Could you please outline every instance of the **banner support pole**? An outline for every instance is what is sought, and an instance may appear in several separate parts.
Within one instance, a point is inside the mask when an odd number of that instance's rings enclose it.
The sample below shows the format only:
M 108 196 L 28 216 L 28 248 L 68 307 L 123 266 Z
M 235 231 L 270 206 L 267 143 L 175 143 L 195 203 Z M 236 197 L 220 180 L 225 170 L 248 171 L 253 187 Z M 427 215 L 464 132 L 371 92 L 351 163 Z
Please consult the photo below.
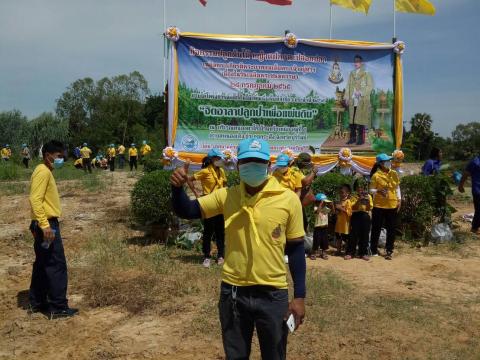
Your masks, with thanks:
M 165 88 L 165 84 L 167 83 L 166 74 L 166 63 L 168 47 L 167 44 L 165 34 L 163 34 L 164 45 L 163 48 L 164 53 L 163 56 L 163 88 Z M 165 32 L 166 30 L 166 1 L 168 0 L 163 0 L 163 28 Z
M 330 12 L 329 19 L 330 17 L 329 22 L 330 24 L 329 37 L 330 41 L 332 38 L 333 26 L 332 13 L 333 11 L 331 1 L 330 4 Z
M 248 13 L 247 0 L 245 0 L 244 4 L 245 12 L 245 27 L 244 25 L 245 31 L 245 35 L 249 34 L 248 33 Z
M 396 0 L 392 0 L 393 14 L 393 39 L 395 39 L 394 42 L 396 41 L 396 8 L 395 3 L 396 5 Z

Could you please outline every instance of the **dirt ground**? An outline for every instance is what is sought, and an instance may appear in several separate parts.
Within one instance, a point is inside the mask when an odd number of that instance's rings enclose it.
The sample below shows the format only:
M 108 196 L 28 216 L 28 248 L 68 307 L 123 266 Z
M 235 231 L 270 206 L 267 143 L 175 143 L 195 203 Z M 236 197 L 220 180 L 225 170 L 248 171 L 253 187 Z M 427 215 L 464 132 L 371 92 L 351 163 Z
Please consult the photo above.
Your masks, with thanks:
M 64 181 L 58 184 L 64 211 L 61 221 L 63 239 L 72 280 L 69 285 L 70 306 L 80 308 L 80 315 L 70 319 L 51 321 L 40 314 L 29 315 L 26 310 L 32 262 L 34 257 L 28 226 L 30 217 L 27 194 L 5 196 L 0 194 L 0 359 L 223 359 L 223 352 L 218 328 L 215 303 L 186 298 L 182 311 L 157 313 L 148 311 L 134 314 L 119 306 L 93 307 L 88 305 L 78 279 L 89 275 L 84 267 L 86 241 L 106 229 L 112 229 L 129 237 L 142 237 L 144 232 L 132 229 L 128 220 L 129 192 L 137 179 L 123 172 L 101 174 L 108 188 L 99 192 L 89 192 L 76 186 L 75 181 Z M 340 325 L 336 328 L 334 322 L 323 323 L 314 307 L 315 299 L 307 299 L 307 314 L 305 326 L 289 339 L 289 358 L 302 359 L 480 359 L 480 346 L 478 341 L 480 333 L 480 241 L 469 240 L 464 244 L 413 249 L 404 244 L 399 245 L 393 261 L 386 261 L 380 256 L 367 263 L 360 260 L 345 261 L 333 256 L 327 260 L 307 261 L 310 277 L 334 274 L 332 302 L 325 303 L 335 312 L 365 303 L 365 311 L 352 312 L 353 318 L 343 319 L 342 314 L 336 314 Z M 389 303 L 384 323 L 370 323 L 370 317 L 384 316 L 366 307 L 382 307 L 382 298 Z M 199 313 L 207 314 L 214 327 L 204 330 L 194 325 Z M 456 218 L 473 211 L 467 201 L 455 204 L 459 209 Z M 437 345 L 440 334 L 444 331 L 451 335 L 446 345 Z M 433 304 L 440 310 L 430 316 L 426 304 Z M 378 328 L 363 335 L 362 328 L 371 329 L 371 325 Z M 322 292 L 312 289 L 308 296 L 313 297 Z M 324 327 L 309 325 L 309 318 L 316 322 Z M 458 220 L 460 228 L 467 230 L 468 225 Z M 361 300 L 352 305 L 349 295 Z M 199 265 L 193 264 L 198 272 L 205 271 Z M 422 333 L 421 329 L 433 329 L 431 333 Z M 425 311 L 415 319 L 418 309 Z M 253 356 L 258 359 L 258 344 Z M 334 279 L 341 279 L 342 283 L 337 286 Z M 432 317 L 436 320 L 433 327 L 429 322 Z

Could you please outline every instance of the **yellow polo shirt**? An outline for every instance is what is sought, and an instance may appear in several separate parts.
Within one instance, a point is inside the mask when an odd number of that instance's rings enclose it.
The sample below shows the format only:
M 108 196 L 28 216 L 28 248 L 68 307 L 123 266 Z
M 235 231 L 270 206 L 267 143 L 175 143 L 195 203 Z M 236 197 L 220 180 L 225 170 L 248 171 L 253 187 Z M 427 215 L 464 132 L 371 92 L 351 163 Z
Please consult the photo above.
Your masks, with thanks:
M 124 154 L 126 149 L 125 148 L 123 145 L 120 145 L 117 150 L 119 155 L 123 155 Z
M 373 201 L 374 207 L 381 208 L 390 209 L 397 208 L 398 204 L 398 200 L 396 191 L 400 183 L 400 180 L 396 171 L 391 169 L 387 172 L 383 172 L 380 168 L 372 177 L 370 184 L 370 189 L 376 189 L 377 191 L 373 197 Z M 387 195 L 385 196 L 381 195 L 378 191 L 383 189 L 387 189 Z
M 287 289 L 287 274 L 284 262 L 284 252 L 287 239 L 296 239 L 304 236 L 302 209 L 299 198 L 295 194 L 279 184 L 273 177 L 269 177 L 268 182 L 262 190 L 253 196 L 249 196 L 246 192 L 243 183 L 233 187 L 219 189 L 210 194 L 198 199 L 204 217 L 208 218 L 221 214 L 225 217 L 225 243 L 226 247 L 225 260 L 223 267 L 222 280 L 229 284 L 239 286 L 266 285 L 283 289 Z
M 92 153 L 91 149 L 90 149 L 87 147 L 82 147 L 80 150 L 81 158 L 84 158 L 89 159 Z
M 337 220 L 335 226 L 335 232 L 341 234 L 349 234 L 350 226 L 350 221 L 352 213 L 352 208 L 351 201 L 348 199 L 345 200 L 340 202 L 341 205 L 344 206 L 346 211 L 341 211 L 337 210 Z
M 142 156 L 148 155 L 151 151 L 151 147 L 147 144 L 146 144 L 142 146 L 141 151 Z
M 130 157 L 135 156 L 135 157 L 138 156 L 138 152 L 137 148 L 129 148 L 129 155 Z
M 283 174 L 279 171 L 274 171 L 273 175 L 278 181 L 281 185 L 292 190 L 292 191 L 296 191 L 297 189 L 302 188 L 302 181 L 305 176 L 298 170 L 295 170 L 289 167 L 285 173 Z
M 7 159 L 9 159 L 11 156 L 11 149 L 6 148 L 2 148 L 0 154 L 1 152 L 1 157 Z
M 51 171 L 45 164 L 40 164 L 35 169 L 31 177 L 30 196 L 29 198 L 31 206 L 31 214 L 32 220 L 36 220 L 39 222 L 39 226 L 43 229 L 49 227 L 48 219 L 54 217 L 61 217 L 61 209 L 60 200 L 55 180 Z
M 116 153 L 116 151 L 114 147 L 111 147 L 107 149 L 107 155 L 110 157 L 115 157 Z
M 369 211 L 367 205 L 360 202 L 359 200 L 359 196 L 357 195 L 353 195 L 350 200 L 350 201 L 352 205 L 352 211 L 355 212 L 361 212 L 361 211 L 365 212 L 369 212 L 373 207 L 373 200 L 370 194 L 369 196 L 368 194 L 370 207 Z
M 209 165 L 209 166 L 197 172 L 193 175 L 194 179 L 200 181 L 202 186 L 203 194 L 205 195 L 209 194 L 217 189 L 222 188 L 226 185 L 227 180 L 224 169 L 218 167 L 218 172 L 213 165 Z

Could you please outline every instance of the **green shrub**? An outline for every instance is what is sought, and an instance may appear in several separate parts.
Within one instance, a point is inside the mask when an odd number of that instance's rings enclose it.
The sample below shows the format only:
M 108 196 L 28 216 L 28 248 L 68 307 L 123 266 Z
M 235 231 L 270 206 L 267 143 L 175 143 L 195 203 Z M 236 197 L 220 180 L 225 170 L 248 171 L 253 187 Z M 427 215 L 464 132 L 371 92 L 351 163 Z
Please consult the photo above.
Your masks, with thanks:
M 440 175 L 434 176 L 412 175 L 401 178 L 402 204 L 400 215 L 401 225 L 403 232 L 413 239 L 426 239 L 432 225 L 436 222 L 444 222 L 449 220 L 450 213 L 455 210 L 447 203 L 447 198 L 452 192 L 448 178 Z
M 353 176 L 348 176 L 333 172 L 330 172 L 322 176 L 317 177 L 312 184 L 311 188 L 314 194 L 321 192 L 326 194 L 330 200 L 334 200 L 337 196 L 337 191 L 340 186 L 345 183 L 352 185 L 353 181 Z
M 240 179 L 238 171 L 228 171 L 226 172 L 227 178 L 227 187 L 230 187 L 241 184 L 240 183 Z
M 147 173 L 159 170 L 163 170 L 163 164 L 161 160 L 160 159 L 156 159 L 150 158 L 151 159 L 146 159 L 144 162 L 144 172 Z
M 16 164 L 12 161 L 5 162 L 1 160 L 0 161 L 0 180 L 18 180 L 20 175 L 19 174 L 19 165 Z
M 174 219 L 173 210 L 171 204 L 171 188 L 169 180 L 171 171 L 158 170 L 146 174 L 136 183 L 131 194 L 131 206 L 136 220 L 141 224 L 145 225 L 154 224 L 170 226 L 174 223 Z

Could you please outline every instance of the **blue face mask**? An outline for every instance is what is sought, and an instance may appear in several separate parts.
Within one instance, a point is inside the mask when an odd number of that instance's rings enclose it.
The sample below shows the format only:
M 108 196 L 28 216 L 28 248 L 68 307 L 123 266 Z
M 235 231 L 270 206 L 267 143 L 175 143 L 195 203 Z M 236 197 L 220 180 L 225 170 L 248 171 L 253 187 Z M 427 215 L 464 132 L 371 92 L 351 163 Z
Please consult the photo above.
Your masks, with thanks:
M 267 171 L 268 167 L 268 164 L 252 162 L 240 165 L 239 166 L 239 173 L 240 179 L 248 185 L 254 187 L 256 187 L 260 185 L 267 179 L 268 175 Z
M 62 158 L 55 158 L 54 161 L 53 165 L 55 169 L 57 169 L 61 168 L 64 164 L 64 159 Z

